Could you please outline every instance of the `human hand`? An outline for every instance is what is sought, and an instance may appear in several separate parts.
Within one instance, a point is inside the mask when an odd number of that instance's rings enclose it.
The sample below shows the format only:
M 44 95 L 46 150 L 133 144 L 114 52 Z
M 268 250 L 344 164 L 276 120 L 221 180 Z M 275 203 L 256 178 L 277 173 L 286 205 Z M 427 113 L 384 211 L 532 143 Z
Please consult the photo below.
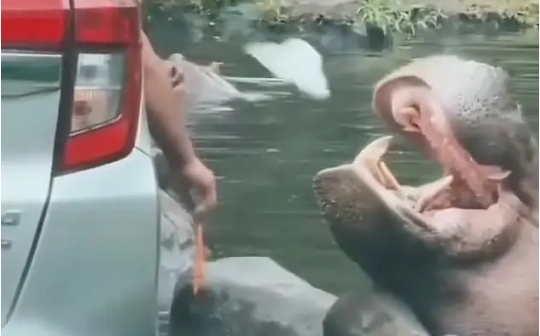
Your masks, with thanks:
M 213 172 L 202 163 L 199 158 L 195 157 L 186 164 L 182 170 L 182 174 L 184 178 L 189 184 L 198 193 L 197 204 L 194 211 L 193 216 L 195 222 L 196 234 L 196 250 L 194 267 L 193 290 L 194 296 L 202 289 L 207 287 L 206 279 L 207 267 L 207 260 L 210 254 L 210 250 L 205 244 L 203 237 L 203 225 L 211 211 L 215 208 L 217 203 L 215 178 Z
M 198 201 L 193 214 L 196 222 L 202 221 L 204 222 L 207 216 L 213 212 L 217 206 L 217 199 L 216 182 L 214 174 L 209 168 L 205 166 L 199 158 L 195 157 L 186 164 L 183 167 L 180 172 L 183 178 L 188 184 L 190 188 L 193 188 L 197 195 L 197 201 Z

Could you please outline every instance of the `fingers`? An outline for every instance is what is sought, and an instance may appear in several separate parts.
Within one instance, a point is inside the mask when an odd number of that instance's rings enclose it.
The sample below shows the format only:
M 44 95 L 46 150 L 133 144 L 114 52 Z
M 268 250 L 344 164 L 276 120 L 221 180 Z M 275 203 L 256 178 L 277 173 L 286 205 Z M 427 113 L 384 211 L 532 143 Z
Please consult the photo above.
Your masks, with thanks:
M 211 213 L 216 209 L 217 205 L 217 193 L 215 181 L 213 178 L 212 181 L 208 181 L 203 187 L 200 191 L 201 198 L 201 202 L 196 206 L 194 213 L 194 217 L 196 221 L 204 222 Z
M 197 220 L 198 221 L 205 222 L 206 220 L 216 208 L 217 206 L 217 199 L 215 192 L 215 191 L 205 197 L 202 202 L 198 204 L 194 212 L 194 216 Z

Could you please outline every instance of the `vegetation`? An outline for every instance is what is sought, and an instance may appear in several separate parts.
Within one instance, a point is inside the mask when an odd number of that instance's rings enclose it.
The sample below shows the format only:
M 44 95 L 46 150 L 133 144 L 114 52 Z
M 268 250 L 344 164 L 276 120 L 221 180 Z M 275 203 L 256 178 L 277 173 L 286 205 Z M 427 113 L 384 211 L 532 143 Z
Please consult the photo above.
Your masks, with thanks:
M 442 21 L 448 18 L 448 13 L 456 15 L 467 21 L 484 22 L 491 20 L 496 20 L 501 22 L 512 21 L 523 26 L 538 26 L 538 2 L 533 0 L 396 0 L 352 0 L 347 5 L 340 18 L 332 17 L 331 20 L 341 20 L 347 22 L 359 21 L 379 27 L 386 33 L 390 31 L 403 32 L 414 36 L 418 29 L 438 28 Z M 293 5 L 288 0 L 147 0 L 153 5 L 168 9 L 175 7 L 180 7 L 206 15 L 211 18 L 217 16 L 223 8 L 245 2 L 255 3 L 261 11 L 261 19 L 272 25 L 295 21 L 299 17 L 294 14 Z M 324 17 L 324 13 L 311 13 L 313 18 L 319 18 Z
M 406 10 L 398 0 L 356 0 L 357 9 L 355 13 L 356 17 L 353 19 L 380 27 L 386 34 L 389 29 L 399 32 L 406 32 L 414 36 L 417 28 L 427 29 L 436 27 L 440 24 L 441 20 L 448 17 L 444 13 L 437 8 L 429 6 L 423 7 L 413 7 Z

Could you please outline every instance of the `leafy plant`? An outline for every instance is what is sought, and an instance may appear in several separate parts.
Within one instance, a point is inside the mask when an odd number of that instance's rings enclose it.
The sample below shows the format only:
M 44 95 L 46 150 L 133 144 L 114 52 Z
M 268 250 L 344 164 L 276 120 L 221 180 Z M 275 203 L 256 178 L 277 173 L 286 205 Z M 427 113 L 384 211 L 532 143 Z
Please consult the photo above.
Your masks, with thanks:
M 401 3 L 397 0 L 359 0 L 356 12 L 356 19 L 366 23 L 380 27 L 386 34 L 390 26 L 396 30 L 400 30 L 399 25 L 402 17 L 397 17 L 398 10 Z
M 263 19 L 271 23 L 277 23 L 289 21 L 290 17 L 289 13 L 290 9 L 283 0 L 256 0 L 256 4 L 260 7 L 263 12 Z
M 356 12 L 356 19 L 379 27 L 387 34 L 390 29 L 399 32 L 405 32 L 411 35 L 415 35 L 418 28 L 423 29 L 434 28 L 438 26 L 441 19 L 446 18 L 440 9 L 425 6 L 406 9 L 400 0 L 359 0 Z
M 408 33 L 411 35 L 416 35 L 417 29 L 427 30 L 433 28 L 437 28 L 442 20 L 447 18 L 447 15 L 442 12 L 439 8 L 425 7 L 417 7 L 407 12 L 408 16 L 399 21 L 400 30 Z

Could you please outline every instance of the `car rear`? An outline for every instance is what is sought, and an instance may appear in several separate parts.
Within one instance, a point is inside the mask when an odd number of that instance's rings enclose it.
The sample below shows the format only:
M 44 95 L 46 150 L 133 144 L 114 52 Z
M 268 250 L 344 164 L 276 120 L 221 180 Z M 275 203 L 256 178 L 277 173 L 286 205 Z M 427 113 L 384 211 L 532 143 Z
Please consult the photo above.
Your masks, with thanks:
M 149 142 L 142 112 L 141 84 L 140 13 L 134 0 L 2 0 L 2 139 L 1 143 L 2 241 L 2 335 L 153 335 L 156 329 L 156 281 L 159 258 L 159 203 L 153 163 L 149 155 Z

